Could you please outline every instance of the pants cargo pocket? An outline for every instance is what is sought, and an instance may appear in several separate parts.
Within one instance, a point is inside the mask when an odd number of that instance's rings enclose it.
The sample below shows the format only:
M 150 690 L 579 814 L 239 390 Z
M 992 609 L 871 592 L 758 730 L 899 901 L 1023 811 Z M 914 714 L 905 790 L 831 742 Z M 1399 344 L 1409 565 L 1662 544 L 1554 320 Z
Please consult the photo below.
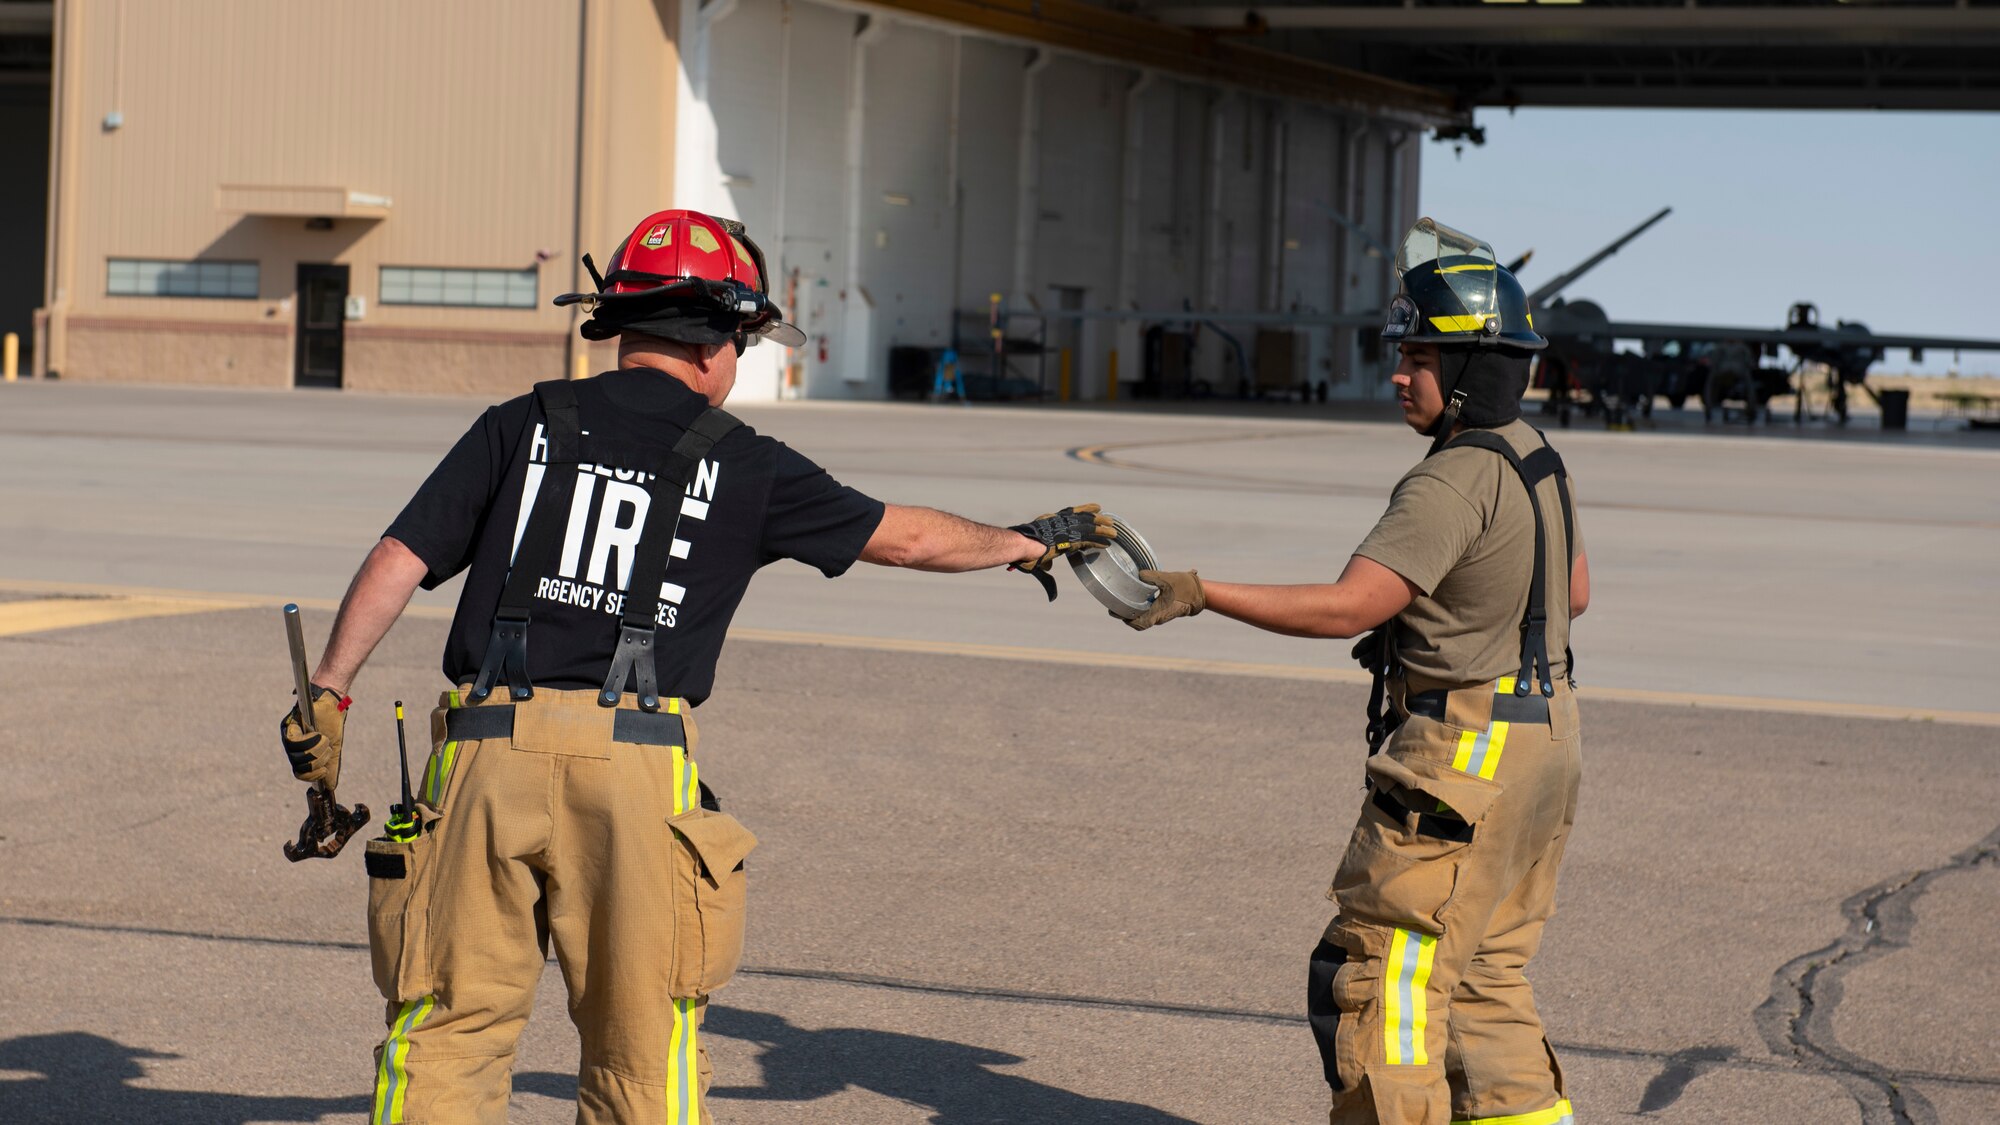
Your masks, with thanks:
M 429 936 L 429 909 L 433 876 L 431 859 L 435 843 L 435 835 L 427 830 L 411 841 L 368 840 L 364 860 L 369 880 L 368 926 L 373 977 L 382 995 L 391 1002 L 414 1000 L 434 992 Z
M 731 815 L 698 806 L 667 821 L 674 835 L 675 861 L 673 866 L 676 939 L 669 993 L 676 998 L 702 997 L 727 982 L 737 970 L 743 950 L 746 891 L 745 858 L 756 845 L 756 837 Z
M 1364 806 L 1329 893 L 1345 918 L 1442 934 L 1445 930 L 1444 915 L 1456 892 L 1460 868 L 1501 788 L 1497 782 L 1458 772 L 1445 761 L 1425 755 L 1423 746 L 1396 745 L 1407 741 L 1400 731 L 1396 742 L 1367 762 L 1370 797 Z M 1434 726 L 1446 731 L 1442 724 L 1414 718 L 1404 728 Z

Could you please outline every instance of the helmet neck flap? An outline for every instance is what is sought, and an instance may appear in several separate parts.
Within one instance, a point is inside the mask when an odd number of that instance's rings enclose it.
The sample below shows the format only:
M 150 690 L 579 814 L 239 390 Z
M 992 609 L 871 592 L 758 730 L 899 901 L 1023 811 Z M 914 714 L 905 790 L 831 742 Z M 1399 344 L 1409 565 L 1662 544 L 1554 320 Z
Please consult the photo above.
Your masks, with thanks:
M 1445 407 L 1424 434 L 1434 438 L 1430 453 L 1435 453 L 1449 440 L 1456 428 L 1496 428 L 1521 417 L 1521 399 L 1529 383 L 1530 356 L 1512 348 L 1449 346 L 1439 348 L 1438 383 Z

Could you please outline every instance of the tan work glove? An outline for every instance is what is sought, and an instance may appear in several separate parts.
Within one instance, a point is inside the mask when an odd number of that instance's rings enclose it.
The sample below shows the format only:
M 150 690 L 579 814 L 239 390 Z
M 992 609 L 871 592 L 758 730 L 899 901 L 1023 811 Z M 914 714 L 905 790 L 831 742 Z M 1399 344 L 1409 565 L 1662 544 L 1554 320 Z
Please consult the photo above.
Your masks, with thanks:
M 336 788 L 340 770 L 340 755 L 344 731 L 344 713 L 352 700 L 334 691 L 313 684 L 311 705 L 316 732 L 308 734 L 301 727 L 297 704 L 281 721 L 281 741 L 293 772 L 299 780 L 311 783 L 322 783 L 329 793 Z
M 1032 561 L 1010 564 L 1009 568 L 1029 574 L 1041 583 L 1050 601 L 1055 600 L 1056 588 L 1050 572 L 1057 559 L 1070 553 L 1097 550 L 1110 545 L 1117 533 L 1109 516 L 1102 515 L 1099 504 L 1089 503 L 1061 509 L 1008 529 L 1038 541 L 1044 548 L 1042 555 Z
M 1141 570 L 1138 577 L 1154 586 L 1159 591 L 1152 603 L 1136 617 L 1125 622 L 1134 630 L 1143 630 L 1176 618 L 1192 616 L 1202 612 L 1207 602 L 1197 571 L 1173 572 Z

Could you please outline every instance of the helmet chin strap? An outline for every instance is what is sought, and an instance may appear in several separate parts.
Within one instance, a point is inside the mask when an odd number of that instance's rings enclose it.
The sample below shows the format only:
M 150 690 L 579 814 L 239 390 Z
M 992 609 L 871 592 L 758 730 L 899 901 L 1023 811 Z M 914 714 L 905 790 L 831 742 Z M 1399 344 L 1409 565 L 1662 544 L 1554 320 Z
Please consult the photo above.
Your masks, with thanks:
M 1449 379 L 1440 378 L 1440 389 L 1444 392 L 1445 404 L 1439 416 L 1423 433 L 1434 438 L 1426 457 L 1436 454 L 1450 438 L 1468 397 L 1467 391 L 1461 385 L 1472 357 L 1452 349 L 1443 351 L 1440 357 L 1440 367 L 1446 366 L 1454 358 L 1458 359 L 1457 370 Z
M 1434 437 L 1426 456 L 1434 455 L 1441 450 L 1451 437 L 1467 397 L 1466 392 L 1461 389 L 1455 389 L 1451 392 L 1444 408 L 1430 430 L 1426 431 Z

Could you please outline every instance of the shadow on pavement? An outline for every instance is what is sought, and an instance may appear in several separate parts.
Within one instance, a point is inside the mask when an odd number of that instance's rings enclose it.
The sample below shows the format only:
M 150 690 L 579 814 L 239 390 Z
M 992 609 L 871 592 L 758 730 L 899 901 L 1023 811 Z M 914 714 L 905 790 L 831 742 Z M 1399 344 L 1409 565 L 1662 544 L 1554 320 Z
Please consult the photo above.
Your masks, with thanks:
M 864 1028 L 800 1029 L 778 1016 L 739 1009 L 710 1008 L 703 1033 L 743 1040 L 759 1045 L 763 1084 L 756 1086 L 715 1085 L 709 1097 L 719 1100 L 804 1102 L 832 1096 L 852 1086 L 933 1111 L 932 1125 L 990 1125 L 1026 1121 L 1062 1122 L 1066 1125 L 1194 1125 L 1190 1120 L 1135 1103 L 1097 1099 L 987 1068 L 1026 1061 L 1008 1053 L 944 1040 Z M 516 1073 L 513 1089 L 561 1099 L 576 1098 L 575 1077 L 547 1072 Z
M 100 1125 L 111 1122 L 157 1125 L 246 1125 L 251 1122 L 316 1122 L 328 1114 L 364 1112 L 370 1107 L 367 1096 L 328 1098 L 241 1095 L 217 1092 L 150 1089 L 129 1084 L 146 1076 L 140 1060 L 177 1058 L 181 1056 L 125 1046 L 111 1039 L 82 1031 L 16 1037 L 0 1042 L 0 1071 L 26 1072 L 41 1077 L 0 1080 L 0 1122 L 36 1122 L 45 1125 Z
M 706 1026 L 712 1033 L 758 1044 L 764 1080 L 760 1086 L 718 1086 L 710 1092 L 716 1099 L 802 1101 L 830 1096 L 852 1086 L 933 1110 L 933 1125 L 981 1125 L 1000 1122 L 1057 1121 L 1077 1125 L 1165 1125 L 1189 1120 L 1135 1103 L 1096 1099 L 988 1068 L 1026 1061 L 1005 1052 L 932 1038 L 864 1028 L 800 1029 L 777 1015 L 728 1008 L 711 1010 Z

